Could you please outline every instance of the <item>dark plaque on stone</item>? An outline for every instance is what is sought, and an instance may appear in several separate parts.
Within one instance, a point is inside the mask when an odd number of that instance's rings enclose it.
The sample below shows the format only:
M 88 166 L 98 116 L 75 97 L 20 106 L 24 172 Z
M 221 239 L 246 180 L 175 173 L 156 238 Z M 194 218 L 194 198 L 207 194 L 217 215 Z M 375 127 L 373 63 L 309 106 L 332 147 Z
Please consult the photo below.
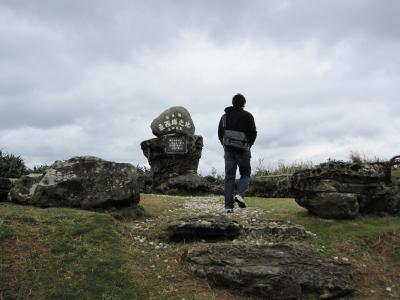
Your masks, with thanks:
M 166 135 L 165 137 L 164 135 L 165 147 L 165 152 L 168 154 L 185 154 L 188 152 L 187 145 L 187 141 L 185 136 L 181 135 L 169 135 L 171 136 Z

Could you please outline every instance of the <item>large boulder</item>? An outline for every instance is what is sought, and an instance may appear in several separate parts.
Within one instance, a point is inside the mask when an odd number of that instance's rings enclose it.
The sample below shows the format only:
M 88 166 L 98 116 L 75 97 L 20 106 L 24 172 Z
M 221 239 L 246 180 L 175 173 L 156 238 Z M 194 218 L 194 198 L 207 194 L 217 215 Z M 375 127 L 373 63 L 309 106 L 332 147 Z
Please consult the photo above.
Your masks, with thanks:
M 192 119 L 188 110 L 183 107 L 179 106 L 175 106 L 166 110 L 159 115 L 151 124 L 151 130 L 155 136 L 160 137 L 165 135 L 174 133 L 188 135 L 194 135 L 195 131 L 195 127 Z
M 349 163 L 338 161 L 332 161 L 321 164 L 313 169 L 305 170 L 297 172 L 291 177 L 291 191 L 297 203 L 307 209 L 312 213 L 325 218 L 354 218 L 360 213 L 385 213 L 396 214 L 400 212 L 400 191 L 398 186 L 385 181 L 385 163 Z
M 333 260 L 323 259 L 309 248 L 286 244 L 281 244 L 258 246 L 243 244 L 218 244 L 203 247 L 190 249 L 184 253 L 183 258 L 192 273 L 198 277 L 205 278 L 214 286 L 228 288 L 265 299 L 298 299 L 308 295 L 318 296 L 322 299 L 342 297 L 350 294 L 354 291 L 352 279 L 355 270 L 350 264 Z
M 14 202 L 21 204 L 26 204 L 44 207 L 69 207 L 92 208 L 114 206 L 130 206 L 138 203 L 140 198 L 139 191 L 139 185 L 137 181 L 138 174 L 135 167 L 126 163 L 117 163 L 103 160 L 99 158 L 88 156 L 74 157 L 65 161 L 57 161 L 48 169 L 42 174 L 31 174 L 20 178 L 10 192 L 10 199 Z
M 9 191 L 11 190 L 13 184 L 11 180 L 8 178 L 1 178 L 0 176 L 0 201 L 7 201 Z

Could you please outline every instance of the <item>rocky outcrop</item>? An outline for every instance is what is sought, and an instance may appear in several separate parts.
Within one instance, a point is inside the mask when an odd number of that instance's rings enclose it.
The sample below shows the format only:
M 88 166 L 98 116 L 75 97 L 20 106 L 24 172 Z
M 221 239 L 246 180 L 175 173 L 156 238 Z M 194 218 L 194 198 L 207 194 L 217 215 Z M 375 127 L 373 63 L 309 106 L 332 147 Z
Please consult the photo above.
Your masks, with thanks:
M 248 196 L 252 196 L 270 198 L 284 198 L 291 197 L 290 190 L 290 175 L 283 175 L 281 176 L 270 176 L 254 177 L 251 179 L 249 187 L 246 193 Z
M 125 163 L 117 163 L 103 160 L 99 158 L 87 156 L 75 157 L 65 161 L 57 161 L 48 169 L 42 174 L 31 174 L 20 178 L 10 192 L 10 197 L 12 201 L 20 204 L 26 204 L 44 207 L 71 207 L 90 208 L 114 206 L 130 206 L 138 203 L 140 199 L 136 168 L 129 164 Z
M 181 240 L 221 239 L 234 238 L 238 236 L 242 227 L 239 223 L 222 215 L 202 215 L 200 216 L 192 216 L 180 218 L 169 223 L 167 229 L 169 234 L 169 238 L 174 241 Z
M 13 184 L 11 180 L 8 178 L 1 178 L 0 176 L 0 201 L 7 201 L 8 194 L 11 189 Z
M 354 291 L 352 280 L 354 269 L 350 264 L 324 259 L 307 248 L 293 245 L 279 244 L 268 246 L 251 246 L 243 244 L 238 245 L 226 244 L 222 245 L 209 245 L 199 249 L 193 248 L 184 253 L 183 260 L 187 265 L 189 270 L 196 276 L 207 279 L 213 286 L 230 288 L 239 292 L 268 299 L 298 299 L 307 295 L 317 296 L 323 299 L 343 297 L 350 294 Z
M 396 214 L 400 212 L 400 191 L 398 186 L 391 183 L 385 182 L 385 174 L 386 164 L 382 163 L 348 163 L 337 161 L 331 161 L 320 165 L 313 169 L 296 172 L 291 178 L 291 191 L 297 203 L 307 209 L 312 213 L 325 218 L 354 218 L 360 213 L 385 213 Z

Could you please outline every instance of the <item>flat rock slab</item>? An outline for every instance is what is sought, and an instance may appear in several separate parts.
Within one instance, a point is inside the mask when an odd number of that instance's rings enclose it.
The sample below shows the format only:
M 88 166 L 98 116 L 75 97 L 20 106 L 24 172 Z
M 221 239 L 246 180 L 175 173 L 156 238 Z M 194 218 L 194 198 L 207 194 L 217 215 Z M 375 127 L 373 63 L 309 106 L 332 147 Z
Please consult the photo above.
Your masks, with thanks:
M 256 219 L 252 218 L 244 227 L 244 231 L 245 235 L 252 238 L 261 239 L 266 239 L 275 241 L 292 240 L 302 240 L 307 238 L 310 236 L 307 232 L 303 226 L 293 223 L 289 221 L 279 220 L 268 220 Z
M 326 299 L 342 297 L 350 294 L 354 291 L 352 278 L 355 270 L 349 263 L 337 262 L 333 260 L 322 259 L 309 248 L 285 244 L 278 244 L 271 246 L 251 246 L 244 244 L 214 244 L 198 249 L 189 249 L 183 255 L 183 260 L 194 275 L 208 280 L 213 286 L 229 288 L 245 294 L 261 297 L 267 299 L 298 299 L 302 297 L 311 295 Z
M 179 218 L 169 223 L 167 228 L 170 240 L 183 240 L 187 239 L 191 240 L 199 239 L 197 240 L 206 239 L 217 239 L 236 238 L 240 233 L 242 227 L 239 223 L 222 215 L 203 215 L 199 216 L 192 216 Z

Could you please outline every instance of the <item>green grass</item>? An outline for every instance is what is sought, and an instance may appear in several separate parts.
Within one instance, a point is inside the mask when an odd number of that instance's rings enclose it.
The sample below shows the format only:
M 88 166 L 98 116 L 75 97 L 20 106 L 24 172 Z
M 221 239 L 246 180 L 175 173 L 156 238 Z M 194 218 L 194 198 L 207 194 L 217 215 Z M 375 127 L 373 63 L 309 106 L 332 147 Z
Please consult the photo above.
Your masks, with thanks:
M 7 204 L 0 204 L 0 245 L 2 254 L 0 260 L 0 299 L 120 299 L 142 299 L 143 295 L 138 283 L 128 276 L 127 264 L 129 255 L 121 245 L 121 236 L 117 229 L 116 221 L 109 215 L 73 209 L 43 209 Z
M 110 210 L 92 212 L 75 209 L 44 209 L 0 203 L 0 299 L 222 299 L 247 299 L 243 296 L 232 294 L 227 290 L 211 288 L 206 281 L 194 278 L 181 266 L 180 257 L 189 244 L 179 243 L 166 243 L 163 235 L 168 221 L 185 213 L 183 209 L 185 198 L 155 195 L 141 195 L 141 207 L 136 209 Z M 400 273 L 400 216 L 362 216 L 352 220 L 325 220 L 309 214 L 292 199 L 268 199 L 255 197 L 246 199 L 249 207 L 257 207 L 265 218 L 289 220 L 302 225 L 316 236 L 304 242 L 312 246 L 324 256 L 346 258 L 361 270 L 357 278 L 357 292 L 352 299 L 394 299 L 400 295 L 398 280 Z M 189 245 L 194 247 L 202 242 L 194 242 Z M 387 286 L 391 288 L 391 292 L 386 291 Z
M 400 216 L 387 216 L 383 217 L 377 216 L 360 216 L 353 220 L 333 220 L 325 219 L 309 214 L 306 209 L 301 207 L 292 199 L 275 199 L 253 198 L 246 198 L 250 207 L 261 207 L 264 211 L 264 216 L 269 219 L 280 219 L 289 220 L 295 223 L 305 226 L 307 230 L 317 235 L 317 240 L 327 246 L 334 246 L 339 243 L 351 241 L 355 242 L 369 237 L 378 236 L 383 233 L 400 231 Z

